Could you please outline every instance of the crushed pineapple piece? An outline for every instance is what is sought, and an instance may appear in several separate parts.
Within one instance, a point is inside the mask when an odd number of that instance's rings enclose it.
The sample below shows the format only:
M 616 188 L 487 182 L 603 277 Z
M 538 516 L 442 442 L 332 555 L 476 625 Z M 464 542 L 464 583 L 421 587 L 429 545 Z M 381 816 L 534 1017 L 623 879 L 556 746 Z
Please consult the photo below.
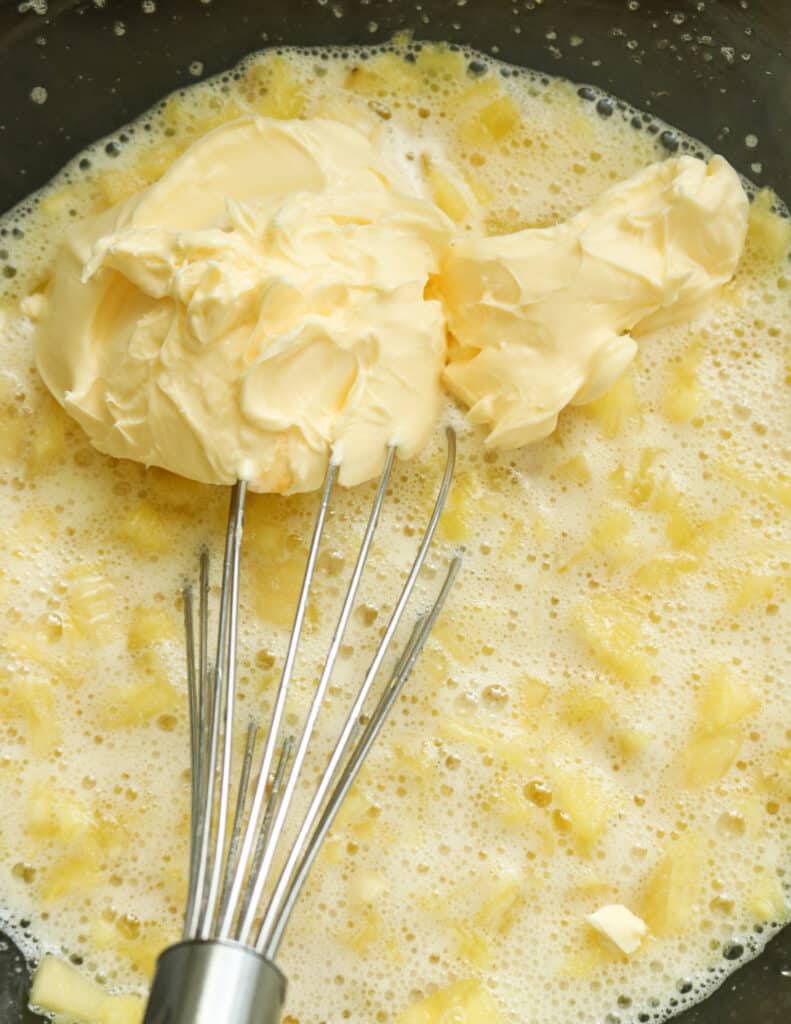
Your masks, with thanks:
M 768 764 L 762 772 L 762 780 L 765 787 L 773 794 L 783 799 L 791 800 L 791 747 L 784 747 L 774 753 Z
M 114 602 L 115 588 L 100 565 L 80 564 L 68 571 L 66 578 L 69 625 L 80 637 L 95 643 L 104 639 L 114 620 Z
M 697 557 L 684 553 L 661 555 L 649 559 L 636 570 L 633 577 L 634 582 L 645 589 L 653 591 L 661 587 L 665 587 L 677 582 L 684 576 L 696 571 L 700 566 L 700 562 Z
M 407 62 L 398 54 L 384 53 L 369 61 L 354 66 L 347 75 L 344 83 L 345 88 L 364 96 L 372 98 L 382 97 L 387 94 L 395 96 L 402 95 L 415 95 L 421 89 L 421 75 L 416 66 Z
M 714 465 L 718 473 L 724 478 L 735 484 L 742 490 L 766 499 L 771 502 L 779 502 L 783 507 L 791 509 L 791 479 L 780 471 L 773 478 L 761 477 L 755 477 L 745 472 L 738 467 L 726 461 L 720 461 Z
M 736 588 L 728 603 L 728 608 L 733 612 L 742 611 L 760 604 L 766 605 L 770 602 L 776 591 L 785 583 L 778 575 L 747 572 L 739 575 Z
M 129 651 L 135 652 L 147 649 L 155 645 L 171 640 L 176 640 L 179 636 L 179 631 L 177 625 L 169 611 L 160 607 L 151 607 L 137 606 L 132 612 L 129 630 L 127 637 L 127 647 Z
M 422 154 L 421 161 L 424 175 L 434 203 L 452 220 L 458 223 L 465 221 L 470 216 L 471 210 L 470 197 L 466 194 L 467 188 L 466 184 L 461 176 L 447 173 L 435 165 L 427 154 Z
M 560 713 L 565 722 L 577 726 L 588 724 L 597 726 L 601 726 L 610 711 L 610 705 L 603 692 L 600 688 L 582 684 L 569 686 L 560 697 Z
M 615 509 L 604 512 L 590 530 L 582 549 L 570 559 L 563 570 L 590 556 L 601 556 L 607 569 L 611 572 L 635 560 L 639 551 L 638 547 L 628 539 L 632 526 L 631 516 L 624 510 Z
M 456 928 L 458 937 L 458 955 L 464 960 L 477 967 L 485 968 L 491 965 L 493 957 L 491 947 L 488 941 L 480 931 L 460 926 Z
M 139 554 L 163 554 L 173 549 L 176 542 L 176 537 L 171 526 L 161 512 L 153 503 L 143 501 L 133 507 L 118 526 L 118 536 L 133 547 Z
M 688 422 L 699 414 L 700 408 L 705 398 L 705 392 L 698 379 L 697 373 L 702 359 L 701 345 L 693 343 L 681 361 L 672 367 L 666 392 L 663 400 L 662 409 L 666 416 L 675 423 Z
M 252 102 L 260 115 L 280 119 L 299 118 L 305 115 L 306 96 L 304 88 L 290 61 L 284 57 L 276 55 L 254 63 L 248 71 L 242 87 L 243 91 L 253 96 Z
M 492 997 L 479 980 L 460 980 L 411 1006 L 398 1015 L 395 1024 L 449 1024 L 455 1022 L 466 1024 L 505 1024 L 505 1019 L 499 1011 Z
M 474 519 L 503 513 L 503 503 L 487 486 L 479 473 L 463 470 L 456 475 L 454 482 L 438 527 L 439 535 L 448 541 L 465 541 L 474 533 Z
M 622 756 L 627 759 L 635 757 L 643 751 L 650 743 L 653 738 L 652 734 L 646 730 L 638 728 L 623 728 L 616 731 L 615 735 L 615 739 L 617 747 Z
M 67 417 L 59 405 L 51 396 L 47 395 L 36 417 L 36 427 L 31 440 L 27 458 L 27 469 L 32 474 L 40 474 L 54 462 L 62 458 L 65 448 L 65 438 Z
M 739 754 L 743 738 L 739 730 L 731 730 L 725 732 L 700 737 L 692 742 L 685 751 L 685 784 L 691 788 L 700 788 L 724 778 Z
M 640 915 L 654 934 L 663 937 L 682 933 L 696 918 L 703 862 L 702 844 L 698 837 L 690 836 L 669 845 L 664 856 L 648 880 L 642 901 Z
M 525 899 L 524 887 L 518 880 L 506 878 L 500 881 L 491 896 L 486 899 L 476 915 L 475 922 L 478 927 L 504 935 L 509 931 Z
M 746 896 L 746 904 L 749 912 L 754 919 L 760 922 L 781 922 L 787 920 L 789 911 L 788 900 L 783 886 L 776 874 L 761 875 L 749 885 Z
M 643 448 L 640 452 L 638 466 L 633 472 L 627 472 L 626 468 L 622 463 L 610 474 L 609 481 L 615 493 L 635 508 L 640 508 L 646 506 L 654 494 L 657 484 L 653 468 L 660 451 L 654 448 Z
M 136 680 L 108 688 L 106 695 L 107 706 L 101 717 L 104 724 L 110 728 L 117 728 L 141 726 L 165 716 L 174 716 L 181 706 L 182 698 L 168 678 L 163 665 L 152 651 L 141 651 L 136 660 Z
M 732 679 L 726 666 L 718 665 L 710 672 L 700 711 L 702 730 L 709 734 L 718 733 L 736 724 L 755 711 L 760 705 L 759 699 L 749 687 Z
M 31 1006 L 59 1015 L 59 1019 L 77 1024 L 140 1024 L 143 1018 L 144 1002 L 139 996 L 110 996 L 103 988 L 88 979 L 70 964 L 58 957 L 47 955 L 41 961 L 34 975 L 30 998 Z
M 585 855 L 590 855 L 593 845 L 604 831 L 613 809 L 613 801 L 598 781 L 584 773 L 563 769 L 555 772 L 553 778 L 553 788 L 555 804 L 569 817 L 579 852 Z
M 606 671 L 627 684 L 641 686 L 648 682 L 654 673 L 653 659 L 645 652 L 640 619 L 624 603 L 613 596 L 607 595 L 589 600 L 578 609 L 575 618 L 575 624 L 582 640 L 587 644 L 601 665 Z
M 791 244 L 791 222 L 772 211 L 777 198 L 770 189 L 763 189 L 755 197 L 750 206 L 746 244 L 747 248 L 773 263 L 780 263 L 785 257 Z
M 583 455 L 575 455 L 564 461 L 556 468 L 555 473 L 559 481 L 587 484 L 591 479 L 591 472 L 587 461 Z
M 7 684 L 0 684 L 0 722 L 20 719 L 24 722 L 30 749 L 36 758 L 46 757 L 60 741 L 61 733 L 58 724 L 53 689 L 50 683 L 34 681 L 22 677 L 9 680 Z
M 631 420 L 636 420 L 638 424 L 642 421 L 641 407 L 634 376 L 631 371 L 626 371 L 605 394 L 583 406 L 584 411 L 596 421 L 602 434 L 608 438 L 613 438 L 620 434 Z

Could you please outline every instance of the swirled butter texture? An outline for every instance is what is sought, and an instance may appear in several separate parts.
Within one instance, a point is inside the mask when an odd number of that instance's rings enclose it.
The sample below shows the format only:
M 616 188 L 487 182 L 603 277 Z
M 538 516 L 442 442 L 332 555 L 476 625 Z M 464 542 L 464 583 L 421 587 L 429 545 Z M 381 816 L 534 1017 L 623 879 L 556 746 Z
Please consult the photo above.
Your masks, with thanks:
M 564 223 L 547 229 L 528 229 L 504 236 L 460 240 L 450 249 L 439 281 L 454 341 L 443 377 L 447 388 L 468 406 L 471 421 L 491 428 L 485 443 L 491 447 L 514 448 L 549 435 L 556 426 L 558 414 L 567 404 L 584 404 L 605 393 L 636 355 L 636 337 L 704 313 L 733 274 L 742 251 L 747 227 L 748 201 L 736 173 L 724 159 L 715 156 L 709 163 L 686 155 L 652 165 L 607 191 L 591 206 Z
M 245 478 L 255 490 L 290 493 L 319 487 L 330 457 L 340 464 L 340 482 L 350 486 L 377 475 L 390 443 L 407 459 L 423 446 L 439 413 L 441 382 L 469 408 L 472 422 L 489 425 L 488 445 L 513 448 L 550 434 L 564 405 L 591 401 L 607 389 L 635 356 L 635 336 L 704 312 L 736 268 L 746 232 L 747 201 L 737 175 L 725 161 L 679 157 L 648 167 L 563 224 L 487 238 L 477 229 L 463 238 L 448 219 L 361 130 L 327 119 L 281 121 L 249 116 L 215 129 L 190 147 L 156 183 L 117 206 L 76 226 L 60 251 L 51 288 L 37 311 L 36 361 L 46 384 L 100 450 L 215 484 Z
M 204 482 L 229 483 L 244 477 L 255 490 L 289 493 L 319 486 L 331 454 L 340 464 L 340 481 L 349 486 L 378 474 L 388 444 L 395 444 L 406 458 L 423 445 L 437 418 L 446 329 L 440 303 L 423 297 L 447 241 L 451 223 L 433 204 L 405 193 L 362 132 L 330 120 L 284 122 L 250 116 L 232 122 L 199 139 L 152 187 L 74 229 L 60 253 L 36 343 L 38 367 L 47 385 L 102 452 L 162 467 Z

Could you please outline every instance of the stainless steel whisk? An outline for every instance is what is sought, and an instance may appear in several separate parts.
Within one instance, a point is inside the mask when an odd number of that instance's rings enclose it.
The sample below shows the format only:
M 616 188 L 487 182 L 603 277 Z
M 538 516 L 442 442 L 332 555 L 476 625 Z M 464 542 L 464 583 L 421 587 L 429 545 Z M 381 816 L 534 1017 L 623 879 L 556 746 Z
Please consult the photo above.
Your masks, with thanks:
M 271 719 L 252 782 L 259 726 L 250 723 L 231 822 L 232 755 L 236 686 L 240 564 L 246 485 L 240 481 L 232 489 L 225 546 L 214 666 L 209 665 L 209 558 L 205 550 L 200 557 L 197 638 L 192 587 L 186 585 L 184 595 L 191 744 L 191 826 L 188 898 L 182 942 L 167 948 L 159 959 L 143 1024 L 277 1024 L 281 1017 L 287 981 L 274 962 L 295 903 L 321 845 L 421 651 L 459 571 L 460 557 L 453 558 L 432 607 L 416 619 L 408 640 L 368 714 L 364 711 L 430 548 L 450 488 L 455 460 L 455 433 L 448 428 L 446 465 L 433 509 L 409 573 L 291 845 L 281 850 L 284 831 L 309 746 L 351 615 L 384 502 L 396 452 L 390 446 L 353 572 L 314 695 L 299 737 L 281 736 L 286 704 L 338 466 L 331 464 L 326 477 Z M 275 872 L 275 859 L 280 850 L 281 869 Z

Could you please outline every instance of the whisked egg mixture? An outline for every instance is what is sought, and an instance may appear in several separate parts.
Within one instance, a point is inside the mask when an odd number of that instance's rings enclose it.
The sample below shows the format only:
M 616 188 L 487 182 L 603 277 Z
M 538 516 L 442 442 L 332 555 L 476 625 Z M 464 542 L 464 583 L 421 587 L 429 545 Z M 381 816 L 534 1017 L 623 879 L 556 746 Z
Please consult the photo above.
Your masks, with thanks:
M 427 577 L 437 576 L 459 545 L 466 549 L 464 570 L 432 639 L 324 848 L 288 933 L 280 964 L 290 979 L 289 1022 L 431 1022 L 464 1011 L 468 1022 L 654 1021 L 704 996 L 786 920 L 791 824 L 791 691 L 788 686 L 791 566 L 790 225 L 769 192 L 753 198 L 745 256 L 712 317 L 644 337 L 636 362 L 602 399 L 563 413 L 551 438 L 516 452 L 490 452 L 449 399 L 444 417 L 460 430 L 460 466 Z M 0 780 L 4 794 L 0 878 L 7 925 L 32 956 L 56 952 L 115 992 L 143 992 L 160 948 L 179 936 L 185 893 L 188 822 L 188 732 L 179 590 L 204 539 L 219 554 L 228 492 L 99 455 L 48 394 L 32 366 L 31 324 L 18 302 L 45 282 L 56 245 L 72 221 L 118 202 L 158 177 L 200 134 L 249 110 L 281 119 L 314 115 L 379 124 L 389 148 L 440 207 L 461 226 L 483 218 L 490 233 L 552 224 L 575 213 L 609 186 L 677 148 L 705 156 L 705 147 L 610 99 L 461 50 L 408 44 L 381 49 L 265 52 L 220 77 L 174 95 L 137 122 L 83 153 L 48 188 L 0 221 L 1 495 Z M 316 498 L 252 495 L 245 537 L 239 720 L 268 718 L 295 603 Z M 394 599 L 433 499 L 445 451 L 440 428 L 428 449 L 399 469 L 304 787 L 307 796 Z M 368 484 L 339 495 L 330 521 L 290 716 L 294 723 L 307 706 L 372 494 Z M 628 957 L 589 925 L 587 914 L 621 903 L 649 926 L 638 950 Z

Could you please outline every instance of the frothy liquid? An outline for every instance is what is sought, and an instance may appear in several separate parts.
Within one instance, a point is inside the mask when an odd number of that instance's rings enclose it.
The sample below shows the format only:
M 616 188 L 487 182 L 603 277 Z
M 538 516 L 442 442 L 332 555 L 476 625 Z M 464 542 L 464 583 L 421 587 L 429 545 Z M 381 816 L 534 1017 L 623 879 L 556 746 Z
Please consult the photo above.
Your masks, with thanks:
M 791 792 L 791 692 L 787 686 L 791 576 L 788 224 L 757 197 L 743 264 L 713 318 L 643 338 L 637 363 L 609 394 L 586 408 L 565 410 L 551 439 L 516 453 L 488 453 L 449 401 L 446 415 L 461 431 L 458 476 L 420 599 L 425 601 L 453 550 L 464 544 L 466 564 L 443 618 L 324 849 L 287 935 L 280 963 L 291 981 L 287 1012 L 300 1023 L 394 1021 L 405 1007 L 458 979 L 481 979 L 507 1021 L 657 1020 L 707 993 L 785 920 Z M 81 155 L 49 188 L 0 222 L 2 458 L 0 684 L 0 774 L 4 795 L 0 885 L 9 921 L 34 955 L 46 950 L 72 956 L 115 989 L 141 989 L 160 948 L 181 933 L 188 833 L 187 717 L 178 591 L 206 537 L 219 555 L 228 493 L 95 453 L 49 398 L 31 365 L 30 326 L 17 301 L 43 283 L 57 241 L 72 220 L 118 201 L 156 177 L 196 136 L 249 109 L 281 118 L 316 114 L 375 123 L 413 180 L 458 221 L 499 232 L 554 223 L 669 149 L 706 150 L 623 105 L 465 51 L 418 47 L 405 50 L 283 51 L 250 58 L 229 74 L 175 95 L 138 122 Z M 301 577 L 315 498 L 252 497 L 246 530 L 238 739 L 249 715 L 267 721 Z M 391 607 L 432 499 L 444 454 L 440 430 L 424 455 L 400 467 L 301 795 L 305 800 Z M 296 723 L 307 708 L 373 493 L 368 485 L 337 497 L 288 718 Z M 623 903 L 646 920 L 651 934 L 630 960 L 614 951 L 586 924 L 585 915 L 608 903 Z

